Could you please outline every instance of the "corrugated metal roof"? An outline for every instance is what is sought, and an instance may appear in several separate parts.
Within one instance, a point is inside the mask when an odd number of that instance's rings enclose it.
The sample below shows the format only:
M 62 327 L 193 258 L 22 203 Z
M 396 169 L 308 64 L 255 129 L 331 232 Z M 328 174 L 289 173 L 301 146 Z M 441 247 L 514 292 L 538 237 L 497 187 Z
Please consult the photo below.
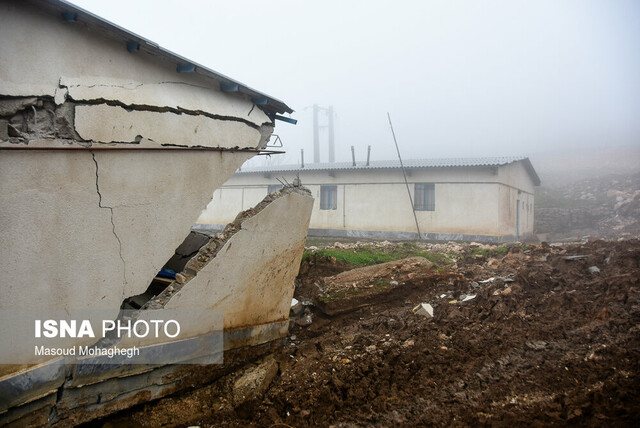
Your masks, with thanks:
M 127 43 L 139 43 L 138 50 L 172 62 L 177 66 L 195 66 L 193 72 L 215 80 L 217 84 L 230 85 L 239 85 L 236 92 L 247 95 L 253 99 L 266 99 L 266 104 L 257 105 L 266 113 L 272 115 L 278 113 L 290 113 L 294 111 L 282 101 L 253 89 L 224 75 L 165 49 L 153 42 L 127 30 L 75 5 L 64 0 L 30 0 L 30 2 L 47 11 L 56 14 L 58 18 L 70 16 L 73 21 L 85 26 L 89 29 L 109 38 L 122 41 L 124 50 Z
M 496 167 L 522 161 L 525 167 L 536 185 L 540 185 L 540 180 L 531 163 L 527 157 L 480 157 L 476 158 L 451 158 L 429 159 L 411 159 L 402 161 L 405 169 L 444 168 L 477 167 Z M 355 166 L 350 162 L 323 163 L 307 164 L 302 169 L 299 164 L 293 165 L 280 165 L 265 167 L 259 167 L 243 168 L 238 170 L 237 174 L 272 173 L 300 172 L 309 171 L 332 171 L 347 170 L 352 171 L 361 170 L 384 169 L 399 169 L 401 166 L 399 160 L 388 160 L 386 161 L 371 161 L 368 167 L 365 162 L 356 162 Z

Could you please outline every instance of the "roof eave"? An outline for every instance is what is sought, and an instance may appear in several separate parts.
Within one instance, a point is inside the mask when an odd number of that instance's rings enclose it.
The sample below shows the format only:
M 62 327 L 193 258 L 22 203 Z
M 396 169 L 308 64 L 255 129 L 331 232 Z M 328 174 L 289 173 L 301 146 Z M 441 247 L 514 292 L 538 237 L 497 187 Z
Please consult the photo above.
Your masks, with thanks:
M 139 44 L 139 50 L 176 64 L 189 64 L 195 66 L 194 72 L 214 80 L 221 84 L 230 84 L 239 86 L 237 92 L 246 95 L 251 99 L 267 99 L 267 104 L 257 106 L 271 116 L 282 113 L 294 113 L 292 109 L 279 99 L 267 95 L 231 78 L 161 47 L 156 43 L 121 27 L 65 0 L 29 0 L 34 3 L 51 12 L 56 13 L 69 12 L 77 14 L 77 21 L 85 23 L 92 30 L 96 30 L 104 36 L 124 43 L 134 42 Z

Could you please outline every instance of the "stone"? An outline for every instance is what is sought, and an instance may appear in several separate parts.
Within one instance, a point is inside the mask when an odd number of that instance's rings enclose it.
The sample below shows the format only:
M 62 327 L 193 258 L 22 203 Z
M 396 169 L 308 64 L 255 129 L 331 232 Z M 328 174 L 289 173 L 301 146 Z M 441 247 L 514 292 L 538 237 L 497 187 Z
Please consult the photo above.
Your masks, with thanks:
M 277 374 L 278 370 L 278 364 L 272 356 L 268 356 L 262 363 L 257 366 L 252 366 L 244 370 L 242 374 L 238 377 L 234 383 L 233 392 L 233 403 L 235 407 L 249 400 L 260 398 L 267 389 Z
M 413 339 L 408 339 L 402 343 L 402 347 L 404 348 L 408 348 L 409 347 L 414 346 L 415 342 Z
M 306 315 L 295 321 L 296 324 L 303 327 L 307 327 L 312 324 L 312 316 L 309 314 Z
M 421 315 L 426 317 L 428 318 L 432 318 L 433 316 L 433 306 L 428 303 L 422 303 L 413 308 L 413 312 L 417 315 Z
M 290 307 L 290 316 L 293 316 L 296 317 L 303 313 L 304 307 L 304 305 L 296 300 L 296 303 Z
M 596 266 L 592 266 L 588 268 L 589 273 L 594 274 L 600 273 L 600 269 Z

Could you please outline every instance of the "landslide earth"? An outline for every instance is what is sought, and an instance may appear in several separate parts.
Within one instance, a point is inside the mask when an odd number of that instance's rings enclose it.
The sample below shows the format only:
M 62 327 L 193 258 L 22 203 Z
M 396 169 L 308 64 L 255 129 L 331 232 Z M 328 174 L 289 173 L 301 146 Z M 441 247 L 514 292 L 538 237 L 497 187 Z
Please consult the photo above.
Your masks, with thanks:
M 292 323 L 290 334 L 281 350 L 205 387 L 127 411 L 93 426 L 215 426 L 244 427 L 472 426 L 483 425 L 509 426 L 526 425 L 637 426 L 640 414 L 640 240 L 616 242 L 598 241 L 559 246 L 539 245 L 517 245 L 506 248 L 452 244 L 454 248 L 438 247 L 449 255 L 451 262 L 442 264 L 403 259 L 379 270 L 384 276 L 351 272 L 343 283 L 339 273 L 355 267 L 332 257 L 306 257 L 298 280 L 297 297 L 317 304 L 304 307 L 313 322 L 305 327 Z M 423 302 L 434 306 L 434 318 L 413 313 L 412 308 Z M 239 385 L 255 385 L 239 398 Z

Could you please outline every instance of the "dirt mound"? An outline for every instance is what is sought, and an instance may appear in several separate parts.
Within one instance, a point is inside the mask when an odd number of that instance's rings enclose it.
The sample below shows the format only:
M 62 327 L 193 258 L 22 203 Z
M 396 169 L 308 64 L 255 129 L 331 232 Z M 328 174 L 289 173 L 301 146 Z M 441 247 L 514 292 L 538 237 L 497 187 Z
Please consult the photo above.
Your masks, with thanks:
M 362 286 L 394 275 L 399 285 L 370 295 L 366 306 L 356 299 L 343 298 L 345 310 L 331 317 L 315 307 L 310 327 L 294 326 L 283 351 L 276 355 L 279 371 L 262 397 L 240 406 L 219 405 L 220 399 L 209 396 L 196 412 L 185 413 L 180 425 L 223 426 L 364 426 L 537 425 L 563 424 L 632 426 L 640 417 L 640 240 L 617 242 L 598 241 L 569 246 L 515 246 L 503 253 L 478 251 L 466 246 L 455 265 L 444 267 L 414 267 L 403 272 L 379 266 L 369 272 L 370 280 L 361 271 L 334 275 L 322 283 L 330 285 L 356 282 Z M 177 400 L 189 400 L 184 397 L 164 400 L 127 415 L 143 426 L 141 415 L 153 413 L 155 422 Z M 416 314 L 411 309 L 423 301 L 434 308 L 433 318 Z M 394 266 L 411 266 L 413 262 L 403 261 Z M 190 396 L 197 402 L 198 390 Z M 176 421 L 173 414 L 165 420 Z
M 406 283 L 412 280 L 428 275 L 434 264 L 422 257 L 412 257 L 406 259 L 353 269 L 323 279 L 317 288 L 317 293 L 313 298 L 314 303 L 327 315 L 335 315 L 339 313 L 353 310 L 376 302 L 380 295 L 392 293 L 394 288 L 398 287 L 400 283 Z

